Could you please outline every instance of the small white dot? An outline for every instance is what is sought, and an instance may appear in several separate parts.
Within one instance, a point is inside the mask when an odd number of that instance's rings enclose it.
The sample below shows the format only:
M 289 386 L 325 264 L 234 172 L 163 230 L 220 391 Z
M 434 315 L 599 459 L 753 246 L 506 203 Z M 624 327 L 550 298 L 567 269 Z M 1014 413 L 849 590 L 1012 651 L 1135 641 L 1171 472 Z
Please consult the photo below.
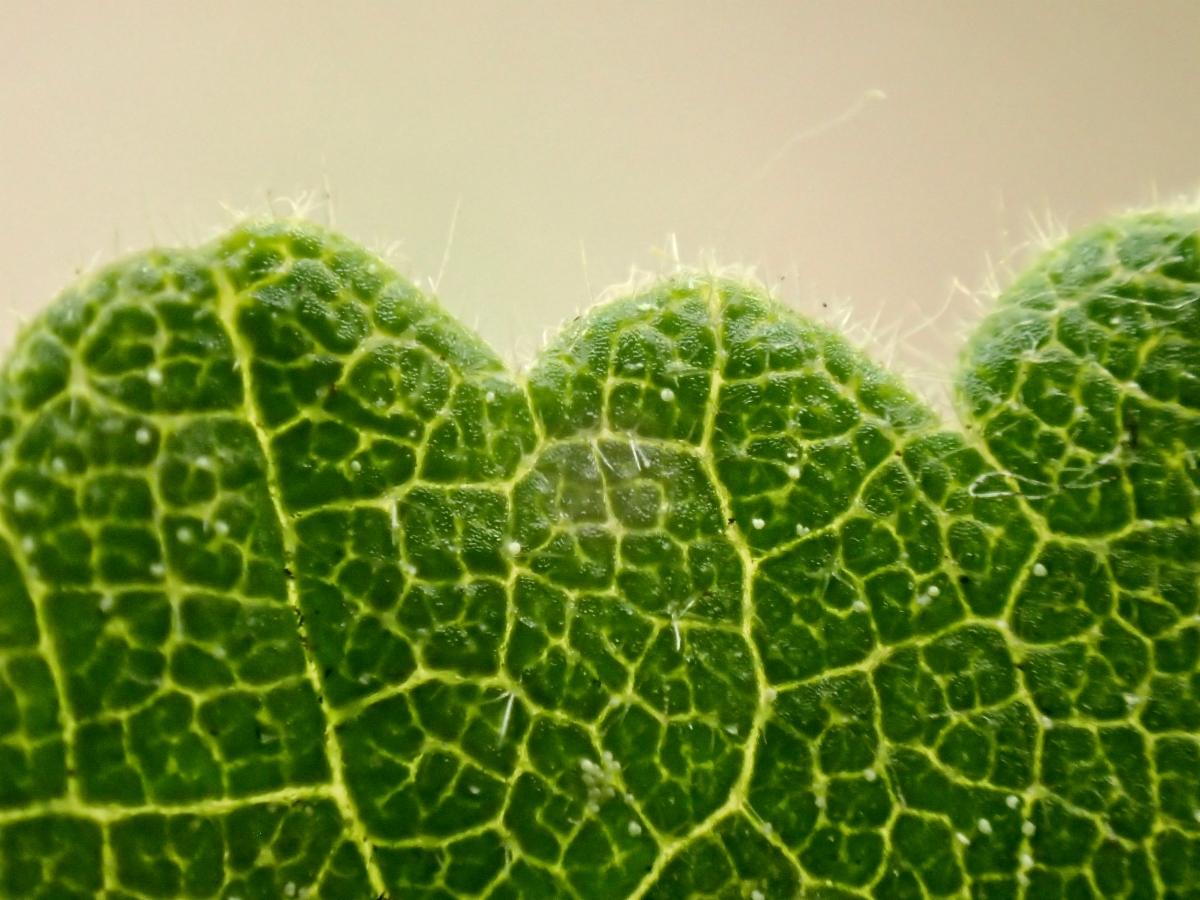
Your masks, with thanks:
M 521 552 L 522 546 L 519 541 L 512 541 L 507 544 L 507 550 L 509 554 L 515 556 Z
M 1196 821 L 1200 823 L 1200 809 L 1195 809 L 1193 812 L 1193 816 Z
M 757 530 L 762 530 L 765 526 L 765 522 L 762 518 L 757 517 L 753 518 L 751 523 L 753 527 Z
M 767 702 L 773 702 L 777 697 L 777 693 L 776 689 L 772 687 L 768 687 L 764 692 L 764 696 Z
M 1024 835 L 1029 836 L 1035 835 L 1036 827 L 1032 822 L 1027 820 L 1022 825 L 1021 831 Z
M 226 658 L 227 652 L 223 646 L 217 646 L 212 650 L 212 654 L 217 660 L 222 660 Z
M 1043 728 L 1047 730 L 1053 729 L 1054 725 L 1054 721 L 1050 717 L 1046 716 L 1042 716 L 1040 721 Z
M 293 897 L 296 892 L 296 886 L 294 882 L 288 882 L 285 886 L 284 892 L 287 897 Z
M 190 543 L 193 539 L 193 535 L 189 528 L 182 527 L 177 530 L 176 537 L 182 543 Z
M 660 393 L 661 399 L 665 402 L 672 402 L 675 398 L 674 391 L 670 388 L 663 388 Z
M 350 464 L 351 471 L 357 473 L 361 472 L 362 467 L 361 462 L 357 460 L 353 460 Z
M 964 845 L 969 845 L 970 841 L 968 837 L 964 834 L 958 831 L 955 835 L 956 840 L 960 843 Z
M 876 772 L 873 768 L 869 768 L 864 771 L 863 775 L 865 779 L 869 782 L 874 782 L 878 777 Z
M 861 612 L 865 612 L 868 608 L 866 603 L 860 599 L 855 601 L 851 607 L 856 611 Z
M 756 889 L 751 891 L 751 900 L 765 900 L 765 896 L 763 892 Z
M 151 431 L 147 428 L 143 427 L 138 429 L 135 434 L 135 438 L 138 443 L 144 445 L 149 443 L 151 439 Z
M 1132 693 L 1123 694 L 1123 698 L 1129 706 L 1135 706 L 1139 703 L 1140 699 L 1139 695 Z
M 928 587 L 927 592 L 929 596 L 935 598 L 940 595 L 940 588 L 936 585 L 932 585 Z
M 487 391 L 485 395 L 485 400 L 487 403 L 491 403 L 495 401 L 496 395 L 494 391 Z
M 51 467 L 54 472 L 61 473 L 65 471 L 66 467 L 65 461 L 61 457 L 57 457 L 52 460 Z
M 209 457 L 201 455 L 195 461 L 195 465 L 200 468 L 207 469 L 211 467 L 211 461 Z
M 827 799 L 823 796 L 818 796 L 815 800 L 815 805 L 820 809 L 825 809 L 827 804 Z
M 151 368 L 147 371 L 146 376 L 147 382 L 153 386 L 160 386 L 163 382 L 163 375 L 159 370 Z
M 102 612 L 107 613 L 113 609 L 115 602 L 111 595 L 104 595 L 99 602 L 99 608 Z
M 917 606 L 926 607 L 933 601 L 929 594 L 921 594 L 916 599 Z
M 1033 567 L 1033 574 L 1037 577 L 1045 577 L 1047 574 L 1047 568 L 1041 563 L 1036 563 Z
M 809 532 L 808 528 L 802 524 L 797 524 L 795 527 L 795 532 L 797 536 L 803 536 Z
M 1009 794 L 1006 799 L 1006 805 L 1011 809 L 1016 809 L 1020 804 L 1020 799 L 1015 795 Z
M 789 477 L 794 480 L 798 479 L 800 476 L 800 468 L 796 466 L 792 466 L 788 468 L 787 473 Z
M 32 553 L 36 547 L 35 540 L 29 536 L 23 538 L 21 543 L 22 549 L 25 553 Z
M 769 836 L 773 833 L 773 826 L 768 822 L 763 822 L 763 833 Z
M 993 830 L 990 821 L 984 818 L 980 818 L 977 823 L 978 830 L 985 835 L 991 835 Z
M 731 735 L 737 736 L 738 732 L 738 727 L 736 724 L 733 724 L 725 726 L 724 730 Z
M 149 568 L 150 573 L 156 577 L 161 576 L 165 573 L 165 567 L 160 563 L 153 563 Z
M 1034 861 L 1029 854 L 1021 854 L 1019 857 L 1019 862 L 1022 867 L 1027 868 L 1032 867 Z
M 642 826 L 636 821 L 630 821 L 628 827 L 628 831 L 631 836 L 639 836 L 642 832 Z
M 29 509 L 33 504 L 32 499 L 28 492 L 23 489 L 17 489 L 13 495 L 13 502 L 16 510 L 21 511 Z
M 469 792 L 473 795 L 477 795 L 481 792 L 481 788 L 477 785 L 470 785 Z

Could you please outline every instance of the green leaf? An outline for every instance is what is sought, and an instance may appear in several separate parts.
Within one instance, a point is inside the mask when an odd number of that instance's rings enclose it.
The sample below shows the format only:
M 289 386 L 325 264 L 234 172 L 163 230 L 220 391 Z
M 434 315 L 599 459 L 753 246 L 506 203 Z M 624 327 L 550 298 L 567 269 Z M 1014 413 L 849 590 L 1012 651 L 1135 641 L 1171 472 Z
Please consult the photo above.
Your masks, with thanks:
M 948 428 L 897 381 L 830 330 L 791 313 L 754 286 L 688 272 L 590 312 L 546 347 L 528 377 L 514 376 L 480 340 L 363 248 L 302 221 L 252 221 L 199 250 L 145 252 L 83 280 L 23 333 L 0 380 L 0 896 L 7 898 L 320 898 L 661 900 L 1183 898 L 1200 897 L 1200 470 L 1200 215 L 1147 213 L 1093 227 L 1048 253 L 1004 294 L 965 348 L 960 382 L 964 430 Z

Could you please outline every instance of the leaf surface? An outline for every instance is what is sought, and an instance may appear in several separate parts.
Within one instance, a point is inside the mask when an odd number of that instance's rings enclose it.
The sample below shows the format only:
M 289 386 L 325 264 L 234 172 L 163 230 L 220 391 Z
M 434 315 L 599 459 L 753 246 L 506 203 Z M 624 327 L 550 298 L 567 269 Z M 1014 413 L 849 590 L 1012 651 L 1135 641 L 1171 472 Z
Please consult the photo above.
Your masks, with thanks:
M 0 897 L 54 898 L 635 900 L 1194 897 L 1200 883 L 1200 535 L 1193 523 L 1200 482 L 1200 217 L 1153 212 L 1095 226 L 1049 252 L 1006 292 L 966 346 L 959 380 L 964 430 L 948 428 L 895 379 L 830 330 L 797 316 L 750 285 L 687 272 L 587 313 L 546 348 L 527 377 L 515 377 L 479 339 L 363 248 L 303 221 L 254 220 L 202 249 L 141 253 L 68 289 L 21 337 L 0 379 Z

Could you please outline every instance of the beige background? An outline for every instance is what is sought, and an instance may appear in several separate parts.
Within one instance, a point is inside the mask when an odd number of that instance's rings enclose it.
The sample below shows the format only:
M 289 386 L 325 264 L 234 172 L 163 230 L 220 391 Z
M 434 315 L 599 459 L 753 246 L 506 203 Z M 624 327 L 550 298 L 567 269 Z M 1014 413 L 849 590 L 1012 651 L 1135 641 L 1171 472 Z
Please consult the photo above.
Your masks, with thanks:
M 975 306 L 970 299 L 1042 232 L 1197 189 L 1200 174 L 1200 3 L 907 2 L 494 4 L 326 2 L 0 2 L 0 343 L 79 271 L 145 245 L 201 241 L 231 222 L 229 210 L 285 210 L 279 198 L 311 196 L 314 217 L 325 222 L 332 194 L 336 227 L 389 254 L 403 272 L 425 283 L 438 278 L 442 301 L 517 363 L 528 359 L 550 329 L 637 267 L 659 271 L 674 257 L 753 265 L 789 304 L 825 317 L 845 309 L 861 340 L 894 357 L 935 398 Z

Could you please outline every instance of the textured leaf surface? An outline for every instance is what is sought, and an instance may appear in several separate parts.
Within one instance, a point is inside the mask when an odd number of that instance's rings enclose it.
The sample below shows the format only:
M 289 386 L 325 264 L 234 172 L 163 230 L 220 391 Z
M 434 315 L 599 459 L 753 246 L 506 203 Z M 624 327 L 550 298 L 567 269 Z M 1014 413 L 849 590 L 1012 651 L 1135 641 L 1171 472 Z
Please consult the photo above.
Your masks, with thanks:
M 965 430 L 952 430 L 839 336 L 789 312 L 751 286 L 688 273 L 588 313 L 546 349 L 527 379 L 515 378 L 477 338 L 362 248 L 304 222 L 259 220 L 198 251 L 153 251 L 117 264 L 68 291 L 20 339 L 0 383 L 0 896 L 8 898 L 345 898 L 655 900 L 1200 898 L 1200 536 L 1193 522 L 1200 482 L 1200 219 L 1149 213 L 1088 230 L 1046 256 L 1002 297 L 966 349 L 960 382 Z

